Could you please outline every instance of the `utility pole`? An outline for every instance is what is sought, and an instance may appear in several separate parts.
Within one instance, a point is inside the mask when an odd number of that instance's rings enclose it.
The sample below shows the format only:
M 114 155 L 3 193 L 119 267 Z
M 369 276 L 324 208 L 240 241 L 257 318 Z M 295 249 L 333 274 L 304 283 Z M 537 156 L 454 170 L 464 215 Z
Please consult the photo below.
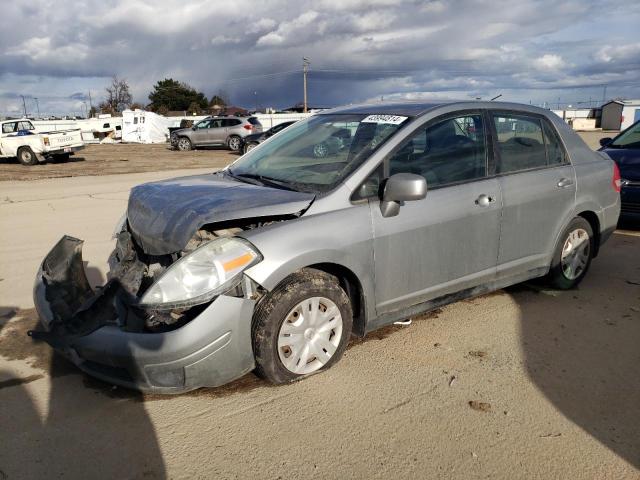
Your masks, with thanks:
M 26 105 L 25 101 L 25 97 L 23 95 L 19 95 L 22 97 L 23 105 L 23 109 L 25 119 L 27 116 Z
M 310 61 L 305 57 L 303 57 L 303 89 L 304 93 L 303 108 L 303 113 L 307 113 L 308 108 L 307 101 L 307 80 L 308 66 L 310 65 Z
M 90 111 L 88 112 L 91 112 L 93 110 L 91 94 L 90 89 L 89 91 L 89 101 Z M 87 118 L 89 118 L 89 115 L 87 115 Z
M 603 87 L 603 94 L 602 103 L 604 106 L 604 104 L 606 100 L 606 96 L 607 86 L 606 83 Z
M 36 103 L 38 117 L 39 119 L 40 115 L 38 99 L 37 97 L 34 97 L 34 99 Z

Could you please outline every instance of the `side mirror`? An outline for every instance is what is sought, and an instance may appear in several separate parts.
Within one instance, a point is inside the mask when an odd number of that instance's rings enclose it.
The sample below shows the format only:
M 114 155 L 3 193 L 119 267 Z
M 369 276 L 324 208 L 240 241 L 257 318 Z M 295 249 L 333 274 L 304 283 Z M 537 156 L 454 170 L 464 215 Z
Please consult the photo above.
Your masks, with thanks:
M 419 175 L 410 173 L 398 173 L 388 178 L 384 187 L 383 196 L 380 205 L 381 212 L 383 217 L 390 217 L 398 215 L 400 207 L 404 201 L 412 201 L 424 199 L 427 193 L 427 184 L 425 178 Z
M 601 138 L 599 141 L 600 145 L 603 147 L 607 146 L 612 140 L 612 138 L 608 137 L 604 137 L 606 138 Z

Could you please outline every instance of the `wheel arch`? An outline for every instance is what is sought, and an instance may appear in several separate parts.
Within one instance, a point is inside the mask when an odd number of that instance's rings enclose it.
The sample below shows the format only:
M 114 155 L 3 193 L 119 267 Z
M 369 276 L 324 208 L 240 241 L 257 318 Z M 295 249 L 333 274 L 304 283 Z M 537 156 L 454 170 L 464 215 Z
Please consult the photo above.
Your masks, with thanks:
M 585 219 L 590 225 L 592 229 L 594 237 L 594 248 L 593 257 L 595 258 L 598 254 L 600 246 L 601 236 L 600 221 L 596 213 L 590 210 L 584 210 L 577 214 L 577 216 Z
M 366 311 L 363 287 L 357 275 L 351 269 L 339 264 L 326 262 L 313 264 L 306 267 L 320 270 L 336 277 L 341 287 L 348 296 L 351 303 L 353 314 L 353 333 L 359 336 L 364 336 L 366 328 Z

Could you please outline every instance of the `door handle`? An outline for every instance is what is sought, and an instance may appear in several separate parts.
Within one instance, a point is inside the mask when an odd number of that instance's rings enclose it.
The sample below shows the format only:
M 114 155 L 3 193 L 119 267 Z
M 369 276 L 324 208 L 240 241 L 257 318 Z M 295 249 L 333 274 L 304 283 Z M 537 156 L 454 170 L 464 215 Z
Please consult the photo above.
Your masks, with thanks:
M 558 181 L 557 186 L 560 188 L 565 188 L 570 186 L 574 184 L 573 180 L 567 178 L 563 178 Z
M 495 202 L 495 198 L 491 196 L 485 194 L 482 194 L 475 200 L 475 204 L 481 207 L 486 207 L 490 205 L 491 203 Z

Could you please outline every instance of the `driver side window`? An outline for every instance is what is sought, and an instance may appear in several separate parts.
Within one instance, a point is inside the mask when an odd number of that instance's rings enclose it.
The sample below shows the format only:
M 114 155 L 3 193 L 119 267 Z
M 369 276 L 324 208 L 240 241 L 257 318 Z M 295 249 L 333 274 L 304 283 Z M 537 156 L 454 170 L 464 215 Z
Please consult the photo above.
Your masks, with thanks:
M 389 176 L 398 173 L 413 173 L 425 177 L 430 188 L 486 177 L 486 146 L 484 125 L 482 115 L 478 113 L 445 119 L 421 128 L 409 137 L 389 159 Z

